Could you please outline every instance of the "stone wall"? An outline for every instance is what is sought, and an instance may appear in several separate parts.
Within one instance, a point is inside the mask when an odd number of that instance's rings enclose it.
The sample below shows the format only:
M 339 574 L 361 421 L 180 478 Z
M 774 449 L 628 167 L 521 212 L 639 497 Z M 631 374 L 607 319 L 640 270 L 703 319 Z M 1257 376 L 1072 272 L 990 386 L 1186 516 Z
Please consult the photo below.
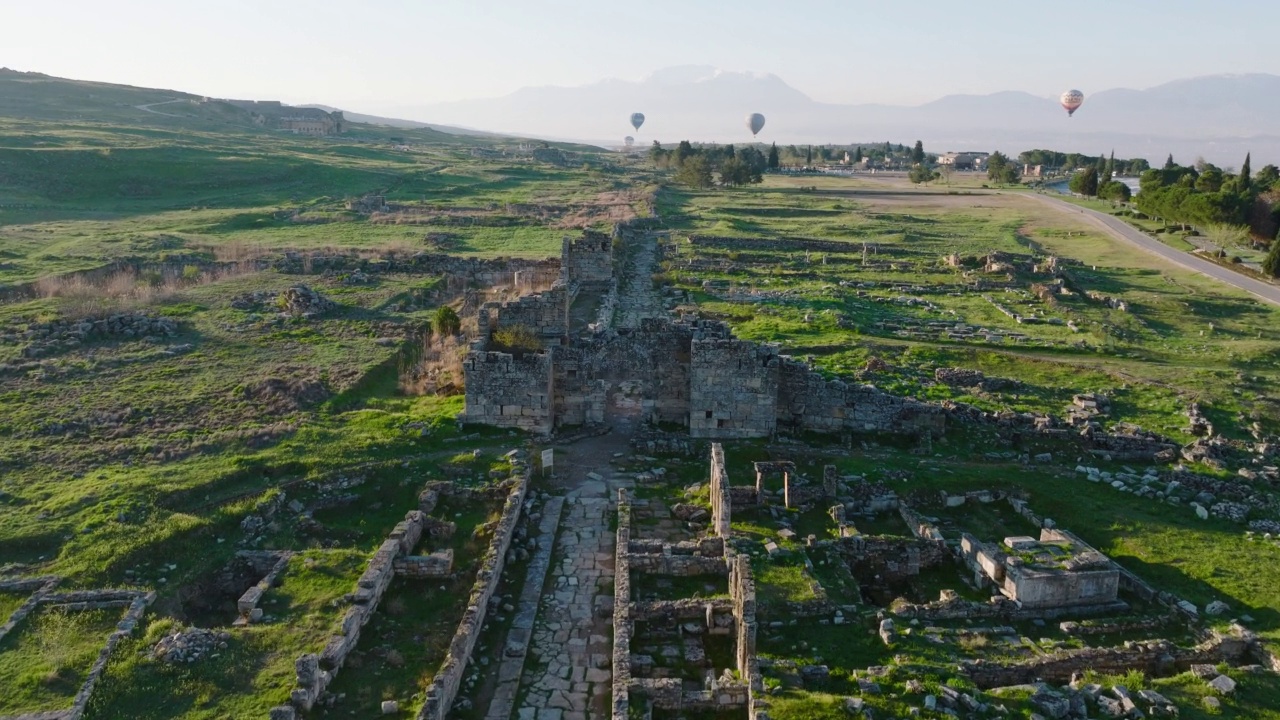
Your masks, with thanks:
M 557 260 L 534 260 L 519 258 L 469 258 L 440 253 L 391 254 L 373 258 L 361 253 L 333 254 L 288 252 L 274 261 L 271 266 L 277 271 L 288 274 L 311 274 L 359 271 L 367 274 L 408 273 L 446 276 L 461 285 L 477 285 L 485 287 L 523 283 L 544 284 L 560 275 L 561 262 Z
M 0 630 L 0 639 L 41 604 L 67 612 L 71 612 L 115 608 L 127 608 L 116 628 L 107 638 L 81 684 L 68 709 L 15 716 L 5 716 L 2 720 L 80 720 L 84 715 L 88 704 L 113 652 L 120 641 L 131 634 L 156 596 L 154 592 L 109 589 L 85 590 L 60 593 L 52 592 L 61 579 L 53 576 L 0 580 L 0 589 L 12 592 L 34 591 L 24 604 L 14 611 Z
M 584 229 L 582 235 L 576 239 L 567 237 L 563 238 L 561 263 L 564 281 L 585 284 L 609 284 L 613 278 L 613 242 L 609 235 Z
M 611 720 L 629 720 L 630 710 L 630 696 L 629 689 L 632 682 L 630 656 L 634 625 L 630 616 L 631 608 L 629 550 L 631 538 L 631 509 L 629 495 L 626 489 L 619 489 L 618 494 L 618 524 L 615 549 L 612 668 L 612 697 Z
M 779 386 L 777 408 L 777 422 L 779 426 L 829 433 L 846 431 L 906 434 L 928 433 L 939 436 L 945 428 L 945 411 L 940 407 L 906 397 L 892 395 L 871 386 L 824 377 L 807 364 L 784 355 L 780 360 Z
M 423 556 L 406 556 L 398 558 L 393 563 L 395 575 L 416 579 L 437 578 L 449 576 L 453 570 L 454 553 L 452 549 L 447 549 Z
M 723 448 L 720 443 L 712 443 L 711 448 L 710 471 L 710 500 L 712 508 L 712 530 L 717 537 L 728 538 L 730 534 L 732 503 L 727 472 L 725 468 L 725 458 Z
M 552 409 L 553 387 L 551 354 L 545 353 L 528 353 L 519 355 L 497 352 L 470 352 L 463 364 L 466 379 L 464 421 L 473 423 L 520 429 L 547 435 L 552 431 Z
M 689 431 L 692 437 L 721 438 L 741 438 L 764 437 L 772 435 L 776 425 L 780 360 L 774 348 L 740 340 L 707 339 L 693 341 L 691 357 Z
M 963 662 L 960 670 L 982 689 L 1044 681 L 1056 684 L 1067 684 L 1074 674 L 1092 670 L 1102 674 L 1123 674 L 1134 669 L 1140 670 L 1150 677 L 1164 677 L 1188 670 L 1194 664 L 1215 665 L 1222 662 L 1237 666 L 1249 659 L 1257 644 L 1256 639 L 1234 628 L 1230 635 L 1215 633 L 1212 638 L 1192 648 L 1180 647 L 1166 640 L 1127 643 L 1121 648 L 1086 648 L 1061 651 L 1026 662 L 1014 664 L 1004 664 L 979 660 Z
M 513 480 L 491 540 L 476 577 L 466 609 L 452 640 L 444 661 L 426 691 L 426 701 L 417 715 L 417 720 L 444 720 L 452 706 L 484 623 L 490 600 L 499 584 L 506 556 L 515 532 L 530 480 L 530 467 L 523 462 L 513 459 Z
M 552 288 L 540 293 L 522 296 L 515 300 L 501 303 L 486 303 L 479 309 L 478 323 L 483 332 L 491 333 L 503 329 L 520 326 L 529 328 L 542 338 L 557 339 L 567 336 L 569 331 L 569 308 L 574 295 L 567 284 L 557 283 Z

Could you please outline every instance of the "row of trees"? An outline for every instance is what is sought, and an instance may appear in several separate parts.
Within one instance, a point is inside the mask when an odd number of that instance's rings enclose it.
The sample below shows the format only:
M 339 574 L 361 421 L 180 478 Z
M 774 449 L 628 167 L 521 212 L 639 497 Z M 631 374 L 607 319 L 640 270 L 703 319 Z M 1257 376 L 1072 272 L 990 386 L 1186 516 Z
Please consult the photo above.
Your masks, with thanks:
M 776 169 L 779 165 L 779 156 L 776 146 L 772 147 L 767 155 L 756 148 L 748 146 L 738 151 L 733 145 L 717 146 L 695 146 L 684 139 L 672 151 L 662 147 L 658 141 L 654 141 L 649 153 L 650 160 L 659 168 L 674 169 L 676 181 L 694 188 L 706 188 L 715 184 L 715 174 L 718 173 L 721 185 L 739 185 L 761 182 L 763 173 L 769 169 Z
M 1247 155 L 1239 172 L 1233 173 L 1202 161 L 1193 166 L 1179 166 L 1170 156 L 1163 167 L 1146 171 L 1140 176 L 1140 191 L 1136 199 L 1137 210 L 1167 224 L 1186 226 L 1220 224 L 1246 226 L 1256 241 L 1267 242 L 1275 238 L 1280 222 L 1280 169 L 1273 165 L 1267 165 L 1254 176 L 1251 170 L 1251 158 Z
M 1101 163 L 1109 161 L 1113 171 L 1121 175 L 1135 176 L 1151 168 L 1147 159 L 1141 158 L 1116 160 L 1113 152 L 1109 159 L 1106 155 L 1090 156 L 1077 153 L 1064 153 L 1041 149 L 1035 149 L 1019 153 L 1018 160 L 1022 165 L 1040 165 L 1050 169 L 1070 171 L 1099 167 Z

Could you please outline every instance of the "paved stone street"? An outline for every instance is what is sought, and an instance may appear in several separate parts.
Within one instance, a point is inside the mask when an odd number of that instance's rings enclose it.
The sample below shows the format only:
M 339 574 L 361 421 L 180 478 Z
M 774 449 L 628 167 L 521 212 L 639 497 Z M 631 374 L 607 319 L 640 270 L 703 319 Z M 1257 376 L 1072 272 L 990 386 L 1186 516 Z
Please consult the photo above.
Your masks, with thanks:
M 611 680 L 611 614 L 614 555 L 614 536 L 609 519 L 615 511 L 616 487 L 630 486 L 631 482 L 615 475 L 608 462 L 612 451 L 624 448 L 625 437 L 616 435 L 586 440 L 567 449 L 566 479 L 571 488 L 565 496 L 548 584 L 541 600 L 521 684 L 517 717 L 521 720 L 585 720 L 608 717 Z

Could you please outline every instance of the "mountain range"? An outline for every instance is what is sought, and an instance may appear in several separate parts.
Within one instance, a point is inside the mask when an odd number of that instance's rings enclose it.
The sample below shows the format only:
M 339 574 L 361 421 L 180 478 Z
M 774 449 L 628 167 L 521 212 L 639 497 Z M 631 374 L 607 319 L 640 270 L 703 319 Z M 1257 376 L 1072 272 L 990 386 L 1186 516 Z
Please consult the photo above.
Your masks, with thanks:
M 769 119 L 758 140 L 792 144 L 923 140 L 930 151 L 998 149 L 1014 153 L 1034 147 L 1093 154 L 1114 150 L 1121 157 L 1137 156 L 1160 162 L 1170 152 L 1187 163 L 1199 156 L 1224 166 L 1239 165 L 1247 151 L 1254 154 L 1254 165 L 1280 160 L 1280 76 L 1264 74 L 1215 75 L 1179 80 L 1142 90 L 1120 88 L 1091 92 L 1086 88 L 1085 105 L 1069 119 L 1056 98 L 1012 90 L 984 95 L 950 95 L 919 106 L 821 104 L 774 74 L 724 71 L 708 66 L 682 66 L 662 69 L 637 82 L 611 79 L 574 87 L 529 87 L 501 97 L 397 108 L 397 115 L 510 134 L 618 145 L 624 135 L 634 135 L 638 142 L 691 140 L 741 143 L 752 139 L 743 122 L 749 112 L 761 112 Z M 627 119 L 635 111 L 646 113 L 646 122 L 637 133 Z

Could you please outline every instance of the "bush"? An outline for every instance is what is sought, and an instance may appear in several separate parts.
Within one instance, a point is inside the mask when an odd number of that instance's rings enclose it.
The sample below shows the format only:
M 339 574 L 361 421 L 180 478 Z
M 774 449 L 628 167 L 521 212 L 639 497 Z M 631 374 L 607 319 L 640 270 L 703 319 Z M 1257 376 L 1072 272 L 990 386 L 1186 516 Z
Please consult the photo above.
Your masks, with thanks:
M 493 333 L 492 340 L 496 350 L 516 353 L 523 352 L 536 352 L 542 349 L 542 344 L 538 336 L 531 328 L 521 325 L 516 325 L 497 330 Z
M 435 312 L 432 317 L 432 327 L 435 334 L 444 337 L 457 335 L 461 329 L 461 319 L 453 308 L 448 306 L 441 306 Z

